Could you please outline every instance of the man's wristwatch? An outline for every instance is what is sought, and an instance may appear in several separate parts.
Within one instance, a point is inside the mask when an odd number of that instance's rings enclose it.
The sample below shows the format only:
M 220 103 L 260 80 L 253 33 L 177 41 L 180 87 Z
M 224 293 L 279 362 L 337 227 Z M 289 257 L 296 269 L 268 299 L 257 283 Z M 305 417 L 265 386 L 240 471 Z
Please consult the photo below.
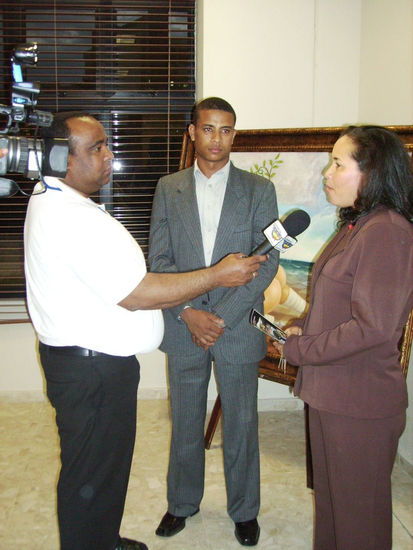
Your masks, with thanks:
M 184 320 L 182 318 L 182 314 L 186 309 L 194 307 L 190 304 L 186 304 L 183 308 L 181 312 L 178 316 L 178 318 L 177 316 L 178 321 L 184 322 Z

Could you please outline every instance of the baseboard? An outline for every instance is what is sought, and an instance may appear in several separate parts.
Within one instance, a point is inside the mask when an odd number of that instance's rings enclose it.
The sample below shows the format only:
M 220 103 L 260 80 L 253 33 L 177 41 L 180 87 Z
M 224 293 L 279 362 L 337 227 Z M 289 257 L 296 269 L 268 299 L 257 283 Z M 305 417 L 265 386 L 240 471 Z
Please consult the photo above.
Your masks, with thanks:
M 168 399 L 169 395 L 167 387 L 159 387 L 157 388 L 138 388 L 138 399 L 147 400 Z
M 277 411 L 290 411 L 303 410 L 304 403 L 298 398 L 268 398 L 264 399 L 258 399 L 258 412 Z M 207 405 L 207 411 L 210 413 L 215 403 L 215 400 L 208 400 Z
M 0 391 L 0 402 L 43 402 L 47 400 L 47 398 L 43 390 L 17 390 L 15 391 Z
M 398 453 L 397 452 L 396 461 L 401 467 L 405 472 L 413 478 L 413 464 L 412 464 L 406 459 Z
M 43 402 L 48 399 L 43 390 L 19 390 L 17 391 L 0 391 L 0 402 Z M 139 387 L 138 394 L 138 398 L 146 400 L 164 399 L 168 399 L 168 392 L 167 388 L 146 388 L 140 389 Z
M 258 399 L 258 411 L 291 411 L 303 409 L 303 402 L 297 398 L 273 398 L 269 399 Z M 19 391 L 0 391 L 0 402 L 43 402 L 47 400 L 45 393 L 41 390 L 21 390 Z M 138 393 L 138 399 L 145 400 L 168 399 L 168 389 L 164 387 L 156 388 L 139 388 Z M 209 413 L 212 410 L 215 400 L 208 400 L 207 408 Z
M 258 412 L 275 411 L 290 411 L 303 410 L 304 404 L 301 399 L 292 397 L 293 398 L 278 398 L 258 399 Z

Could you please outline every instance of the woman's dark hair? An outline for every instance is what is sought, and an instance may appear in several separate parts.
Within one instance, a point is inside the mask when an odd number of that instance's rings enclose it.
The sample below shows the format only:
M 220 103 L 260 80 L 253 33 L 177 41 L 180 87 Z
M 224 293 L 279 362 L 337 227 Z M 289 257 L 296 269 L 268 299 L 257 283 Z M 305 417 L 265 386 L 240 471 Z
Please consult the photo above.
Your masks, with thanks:
M 356 161 L 362 174 L 362 180 L 358 191 L 358 195 L 353 207 L 341 208 L 339 212 L 339 226 L 355 221 L 379 205 L 383 205 L 396 211 L 413 223 L 413 176 L 411 160 L 400 138 L 393 132 L 383 127 L 370 125 L 350 126 L 344 129 L 339 137 L 348 136 L 355 146 L 352 156 Z

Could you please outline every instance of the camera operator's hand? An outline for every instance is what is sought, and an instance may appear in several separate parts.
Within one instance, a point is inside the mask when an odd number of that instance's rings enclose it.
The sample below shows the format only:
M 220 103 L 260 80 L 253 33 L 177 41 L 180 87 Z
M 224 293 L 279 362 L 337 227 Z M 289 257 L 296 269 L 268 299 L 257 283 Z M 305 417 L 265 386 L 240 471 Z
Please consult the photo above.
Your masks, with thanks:
M 8 151 L 8 149 L 6 148 L 1 148 L 0 151 L 0 158 L 1 158 L 7 155 Z

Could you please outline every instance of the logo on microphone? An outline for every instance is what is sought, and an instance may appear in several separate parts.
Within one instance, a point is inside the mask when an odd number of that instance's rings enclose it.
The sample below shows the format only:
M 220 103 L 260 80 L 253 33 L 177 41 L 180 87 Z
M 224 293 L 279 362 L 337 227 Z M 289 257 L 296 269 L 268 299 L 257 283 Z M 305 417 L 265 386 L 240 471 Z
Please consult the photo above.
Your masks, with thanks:
M 304 210 L 293 210 L 285 219 L 283 223 L 279 220 L 276 220 L 263 230 L 266 240 L 253 250 L 250 255 L 266 254 L 273 248 L 281 252 L 284 252 L 297 243 L 296 236 L 303 232 L 310 225 L 310 217 Z
M 298 240 L 288 235 L 278 243 L 274 247 L 281 252 L 285 251 L 296 244 Z
M 286 233 L 284 229 L 280 223 L 280 227 L 277 227 L 277 222 L 276 222 L 272 225 L 271 230 L 271 238 L 269 239 L 273 244 L 276 243 L 282 239 L 286 236 Z
M 264 234 L 273 247 L 282 241 L 287 236 L 287 232 L 280 221 L 276 220 L 269 226 L 264 230 Z
M 288 235 L 287 231 L 279 220 L 276 220 L 269 226 L 263 231 L 265 236 L 271 244 L 273 248 L 281 252 L 285 251 L 295 244 L 298 241 L 294 238 Z

